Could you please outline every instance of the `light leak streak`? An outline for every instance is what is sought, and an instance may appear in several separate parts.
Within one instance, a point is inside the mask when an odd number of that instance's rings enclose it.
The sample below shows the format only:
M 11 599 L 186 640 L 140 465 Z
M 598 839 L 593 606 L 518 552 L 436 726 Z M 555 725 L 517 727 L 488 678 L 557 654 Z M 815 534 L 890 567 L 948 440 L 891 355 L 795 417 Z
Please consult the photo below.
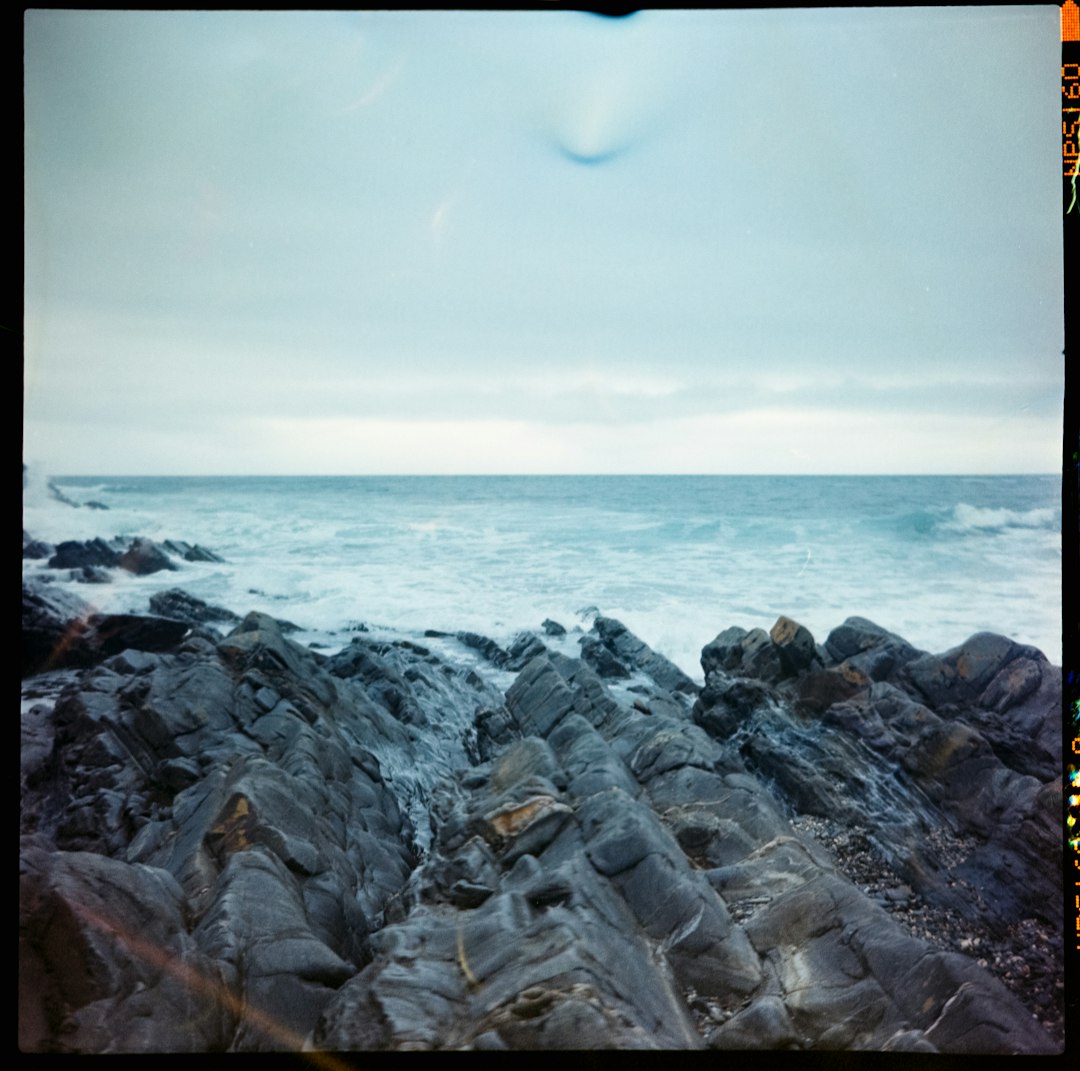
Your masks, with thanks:
M 176 978 L 192 992 L 202 994 L 215 1001 L 239 1021 L 243 1017 L 280 1045 L 283 1051 L 300 1052 L 316 1066 L 327 1071 L 351 1071 L 350 1065 L 332 1055 L 315 1050 L 303 1050 L 306 1038 L 279 1023 L 256 1006 L 235 995 L 225 984 L 178 960 L 176 956 L 144 939 L 115 919 L 99 913 L 90 907 L 68 901 L 68 906 L 81 921 L 124 945 L 133 958 L 137 958 Z

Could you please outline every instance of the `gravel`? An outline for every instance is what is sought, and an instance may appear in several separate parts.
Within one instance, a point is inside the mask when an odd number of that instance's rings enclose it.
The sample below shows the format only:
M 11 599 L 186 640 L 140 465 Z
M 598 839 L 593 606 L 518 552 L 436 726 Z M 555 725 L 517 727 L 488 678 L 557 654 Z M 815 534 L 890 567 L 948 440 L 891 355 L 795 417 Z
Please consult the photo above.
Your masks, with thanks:
M 1064 1046 L 1064 968 L 1060 941 L 1050 926 L 1036 919 L 1022 919 L 997 936 L 974 920 L 964 918 L 951 909 L 928 904 L 903 881 L 860 829 L 817 816 L 796 815 L 791 821 L 798 834 L 812 837 L 830 852 L 837 870 L 862 889 L 912 934 L 935 947 L 969 956 L 1011 990 L 1053 1038 Z M 959 865 L 977 844 L 974 838 L 935 831 L 926 838 L 940 860 L 950 869 Z M 948 881 L 977 904 L 981 899 L 976 890 L 957 876 Z

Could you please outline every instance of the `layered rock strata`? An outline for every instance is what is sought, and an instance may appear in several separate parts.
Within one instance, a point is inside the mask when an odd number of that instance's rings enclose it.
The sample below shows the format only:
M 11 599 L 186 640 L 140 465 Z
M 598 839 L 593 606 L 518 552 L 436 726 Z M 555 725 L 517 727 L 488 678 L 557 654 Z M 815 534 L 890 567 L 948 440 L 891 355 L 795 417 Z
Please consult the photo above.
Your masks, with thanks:
M 25 1050 L 90 1052 L 574 1048 L 851 1049 L 1045 1053 L 1060 1050 L 1060 672 L 1034 650 L 985 633 L 942 655 L 927 655 L 865 620 L 852 617 L 822 643 L 784 617 L 770 631 L 728 629 L 702 651 L 703 688 L 614 620 L 598 617 L 574 658 L 554 621 L 504 647 L 470 633 L 432 635 L 422 643 L 362 635 L 329 657 L 295 644 L 274 619 L 254 613 L 239 621 L 174 593 L 140 621 L 95 619 L 86 607 L 24 589 L 24 679 L 20 877 L 20 1044 Z M 984 954 L 1019 932 L 1059 937 L 1037 964 L 1038 992 L 1013 984 Z M 916 909 L 928 927 L 947 917 L 959 928 L 952 944 L 912 923 Z

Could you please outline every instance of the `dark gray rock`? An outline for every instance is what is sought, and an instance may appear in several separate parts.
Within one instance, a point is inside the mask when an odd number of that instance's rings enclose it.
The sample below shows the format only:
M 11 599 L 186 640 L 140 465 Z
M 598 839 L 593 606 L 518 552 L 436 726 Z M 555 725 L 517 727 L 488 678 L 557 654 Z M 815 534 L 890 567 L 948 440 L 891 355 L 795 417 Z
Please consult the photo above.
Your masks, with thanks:
M 231 1004 L 239 1010 L 231 1047 L 240 1051 L 298 1049 L 336 990 L 356 973 L 356 965 L 340 957 L 313 932 L 299 884 L 289 869 L 274 853 L 255 847 L 237 847 L 224 864 L 213 903 L 194 930 L 193 937 L 206 956 L 221 965 L 233 996 Z
M 959 646 L 939 656 L 925 655 L 907 664 L 905 677 L 934 709 L 963 706 L 972 703 L 995 678 L 1002 669 L 1021 656 L 1037 654 L 1033 649 L 1024 647 L 1002 636 L 991 633 L 978 633 Z
M 72 665 L 92 665 L 112 655 L 130 649 L 141 651 L 170 651 L 190 635 L 191 629 L 184 623 L 158 617 L 129 614 L 100 615 L 95 613 L 87 619 L 85 631 L 78 637 L 78 646 L 83 653 L 72 650 L 66 663 Z
M 476 749 L 475 756 L 480 761 L 488 761 L 504 748 L 521 736 L 521 730 L 504 705 L 494 709 L 481 707 L 475 717 Z
M 1002 638 L 980 637 L 943 656 L 916 656 L 891 675 L 896 683 L 875 683 L 852 665 L 859 642 L 880 644 L 865 651 L 900 647 L 903 642 L 862 621 L 854 628 L 850 619 L 832 653 L 843 662 L 775 685 L 771 698 L 737 702 L 736 685 L 751 682 L 715 669 L 694 711 L 695 720 L 718 739 L 737 741 L 741 755 L 793 812 L 835 819 L 869 833 L 872 849 L 927 901 L 997 935 L 1031 918 L 1058 931 L 1053 905 L 1061 874 L 1048 819 L 1055 806 L 1053 789 L 1030 774 L 1049 775 L 1051 706 L 1058 703 L 1054 671 L 1035 653 L 1019 651 Z M 958 835 L 974 839 L 960 862 L 947 862 L 938 846 Z M 713 645 L 713 659 L 735 658 L 745 638 L 736 633 Z M 1030 746 L 1023 752 L 1019 727 L 1029 734 Z M 994 746 L 976 727 L 985 725 L 994 736 Z M 1006 716 L 986 710 L 996 700 Z M 940 703 L 936 713 L 927 697 Z
M 169 873 L 92 853 L 47 852 L 27 841 L 20 859 L 19 1040 L 22 1051 L 57 1051 L 91 1053 L 160 1052 L 208 1052 L 226 1046 L 232 1030 L 232 1003 L 224 998 L 225 987 L 219 963 L 202 953 L 189 933 L 183 892 Z
M 850 884 L 827 872 L 812 874 L 803 885 L 778 894 L 746 924 L 747 933 L 757 950 L 766 957 L 785 946 L 801 950 L 797 958 L 773 957 L 795 1033 L 823 1047 L 880 1048 L 901 1029 L 922 1030 L 930 1043 L 946 1051 L 1053 1052 L 1053 1046 L 1028 1015 L 1016 1012 L 1006 989 L 965 957 L 926 949 L 924 943 L 900 933 L 888 916 Z M 994 1037 L 987 1031 L 981 1015 L 970 1016 L 962 1009 L 968 993 L 975 1006 L 994 1003 L 999 1011 Z
M 104 615 L 95 613 L 88 604 L 55 585 L 24 586 L 22 608 L 23 630 L 23 676 L 66 667 L 90 667 L 129 648 L 144 651 L 165 651 L 173 649 L 186 638 L 191 629 L 185 624 L 156 617 L 133 615 Z
M 853 669 L 876 681 L 890 680 L 892 675 L 908 663 L 922 656 L 924 652 L 919 651 L 900 637 L 862 617 L 849 617 L 843 624 L 831 632 L 825 642 L 825 649 L 835 663 L 845 662 Z
M 546 648 L 542 640 L 530 633 L 520 633 L 513 641 L 507 651 L 508 657 L 505 664 L 507 669 L 518 672 L 534 658 L 546 654 Z
M 177 567 L 164 549 L 152 541 L 144 538 L 135 538 L 127 550 L 118 557 L 116 564 L 121 568 L 136 575 L 149 575 L 162 570 L 175 570 Z
M 484 658 L 498 668 L 504 668 L 511 660 L 511 655 L 490 638 L 466 631 L 455 633 L 457 640 L 468 647 L 478 651 Z
M 55 547 L 50 544 L 34 539 L 24 530 L 22 542 L 23 543 L 22 556 L 24 560 L 42 560 L 51 557 L 55 552 Z
M 547 657 L 539 657 L 530 662 L 518 676 L 506 694 L 506 706 L 523 734 L 546 736 L 554 726 L 574 709 L 574 697 L 569 687 Z
M 925 655 L 905 665 L 903 686 L 934 709 L 960 718 L 982 731 L 1004 762 L 1021 772 L 1047 779 L 1056 776 L 1061 760 L 1060 723 L 1061 695 L 1061 670 L 1051 666 L 1041 652 L 992 633 L 978 633 L 958 647 L 939 656 Z
M 797 1049 L 801 1047 L 801 1038 L 794 1028 L 789 1011 L 779 996 L 766 994 L 738 1012 L 722 1026 L 712 1031 L 708 1038 L 709 1047 L 716 1049 L 755 1050 L 776 1050 Z
M 710 673 L 718 670 L 771 683 L 781 680 L 786 674 L 778 649 L 768 634 L 759 628 L 749 631 L 733 626 L 720 634 L 702 650 L 701 663 L 706 679 Z
M 175 540 L 166 540 L 162 545 L 140 536 L 128 541 L 118 537 L 108 541 L 98 538 L 87 541 L 63 541 L 50 552 L 49 567 L 80 570 L 96 567 L 122 568 L 137 575 L 148 575 L 159 571 L 177 569 L 172 556 L 191 562 L 220 562 L 224 559 L 202 547 Z M 27 545 L 35 548 L 35 556 L 41 556 L 47 545 L 34 542 L 28 544 L 24 533 L 24 557 Z
M 1017 933 L 1057 932 L 1058 942 L 1031 948 L 1032 974 L 1060 975 L 1060 787 L 1019 768 L 1020 733 L 1044 724 L 1055 673 L 1037 653 L 982 639 L 933 663 L 894 661 L 884 681 L 852 661 L 898 648 L 891 638 L 855 651 L 862 624 L 821 649 L 795 623 L 724 633 L 703 652 L 707 686 L 697 695 L 637 639 L 606 618 L 589 639 L 630 670 L 634 682 L 609 685 L 586 661 L 545 650 L 539 636 L 517 636 L 503 663 L 363 635 L 329 658 L 294 643 L 276 619 L 253 612 L 222 638 L 180 620 L 104 618 L 44 585 L 24 589 L 24 620 L 45 669 L 24 685 L 21 764 L 20 1043 L 25 1050 L 93 1052 L 470 1049 L 860 1049 L 946 1053 L 1053 1052 L 1061 1046 L 1031 1015 L 1054 1018 L 1051 1003 L 1021 1004 L 992 957 L 979 961 L 943 947 L 933 920 L 946 914 L 987 947 Z M 55 649 L 82 651 L 90 661 L 53 670 Z M 493 684 L 516 659 L 525 663 L 504 696 Z M 930 702 L 943 680 L 949 702 Z
M 239 616 L 227 609 L 210 605 L 180 589 L 174 588 L 153 594 L 148 602 L 151 610 L 156 615 L 186 622 L 190 624 L 205 624 L 210 623 L 235 624 L 240 622 Z
M 581 657 L 601 678 L 616 679 L 624 679 L 630 677 L 630 670 L 599 640 L 590 636 L 584 636 L 579 641 L 581 648 Z
M 809 668 L 817 657 L 815 641 L 811 633 L 803 626 L 789 618 L 780 616 L 770 631 L 770 638 L 777 652 L 781 666 L 786 676 L 794 676 Z
M 56 546 L 55 552 L 48 562 L 50 568 L 77 569 L 95 566 L 114 567 L 118 564 L 120 556 L 119 550 L 102 539 L 98 538 L 87 542 L 73 541 L 63 541 Z
M 548 740 L 558 756 L 560 764 L 566 775 L 570 789 L 575 796 L 584 798 L 611 788 L 617 789 L 633 797 L 640 794 L 640 787 L 624 763 L 613 751 L 601 735 L 580 715 L 572 713 L 550 732 Z
M 48 480 L 47 486 L 50 497 L 57 501 L 74 508 L 79 508 L 80 504 L 63 493 L 53 480 Z M 25 480 L 25 465 L 24 467 L 24 482 Z
M 846 661 L 832 668 L 811 670 L 800 679 L 798 687 L 797 707 L 802 713 L 819 714 L 838 704 L 851 699 L 870 687 L 872 678 Z
M 112 582 L 112 576 L 108 570 L 99 566 L 86 566 L 80 569 L 69 571 L 68 578 L 80 583 L 103 584 Z
M 1000 759 L 1013 770 L 1045 780 L 1053 779 L 1061 768 L 1062 746 L 1059 714 L 1062 708 L 1062 678 L 1060 669 L 1051 665 L 1039 652 L 1028 652 L 1009 660 L 991 680 L 971 708 L 964 712 L 963 718 L 982 732 Z
M 701 665 L 706 676 L 715 671 L 735 671 L 741 666 L 743 653 L 742 642 L 748 634 L 746 629 L 736 626 L 731 626 L 722 632 L 701 650 Z
M 225 561 L 219 555 L 197 544 L 192 545 L 183 541 L 168 539 L 163 542 L 164 549 L 170 554 L 189 562 L 221 562 Z
M 637 934 L 627 903 L 589 864 L 577 820 L 563 804 L 561 824 L 520 852 L 521 841 L 561 805 L 558 784 L 568 781 L 550 747 L 535 738 L 515 745 L 498 761 L 469 775 L 470 792 L 450 792 L 434 842 L 435 853 L 414 877 L 417 906 L 374 938 L 375 962 L 340 991 L 328 1007 L 315 1033 L 316 1044 L 334 1048 L 540 1047 L 599 1048 L 700 1047 L 700 1042 L 667 975 L 657 971 L 646 939 Z M 468 882 L 469 909 L 449 918 L 443 903 L 460 903 L 463 879 Z M 479 832 L 464 839 L 458 830 L 470 825 Z M 672 844 L 658 827 L 656 834 L 669 851 Z
M 93 607 L 83 599 L 55 584 L 29 584 L 24 582 L 22 589 L 22 676 L 59 668 L 66 664 L 64 657 L 67 638 L 76 631 L 77 623 L 87 620 L 93 612 Z
M 723 739 L 732 736 L 743 723 L 747 721 L 759 707 L 775 699 L 775 694 L 765 683 L 749 678 L 733 677 L 720 670 L 713 670 L 708 675 L 705 686 L 693 708 L 692 715 L 696 723 L 701 726 L 713 737 Z
M 695 696 L 699 690 L 695 682 L 673 663 L 654 651 L 616 619 L 597 616 L 592 627 L 611 654 L 622 663 L 647 674 L 661 687 L 672 692 Z

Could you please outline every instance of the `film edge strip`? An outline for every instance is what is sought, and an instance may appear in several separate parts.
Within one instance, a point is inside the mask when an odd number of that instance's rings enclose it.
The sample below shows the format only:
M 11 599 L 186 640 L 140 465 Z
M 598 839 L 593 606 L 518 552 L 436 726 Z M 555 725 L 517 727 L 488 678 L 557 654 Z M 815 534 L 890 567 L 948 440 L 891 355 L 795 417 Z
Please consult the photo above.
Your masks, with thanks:
M 1077 211 L 1076 182 L 1080 140 L 1080 8 L 1074 0 L 1065 0 L 1060 9 L 1060 20 L 1062 55 L 1061 78 L 1062 108 L 1062 149 L 1063 179 L 1066 185 L 1065 214 Z
M 1080 680 L 1076 658 L 1080 640 L 1080 622 L 1075 615 L 1075 605 L 1064 593 L 1075 588 L 1075 583 L 1063 584 L 1063 638 L 1064 732 L 1067 743 L 1064 772 L 1065 886 L 1066 959 L 1071 983 L 1066 996 L 1066 1024 L 1078 1005 L 1075 990 L 1080 959 Z M 1070 259 L 1080 208 L 1076 189 L 1080 142 L 1080 9 L 1075 0 L 1066 0 L 1060 6 L 1061 57 L 1062 158 L 1066 307 L 1071 273 Z M 1066 405 L 1065 416 L 1063 503 L 1063 577 L 1070 576 L 1075 582 L 1080 560 L 1078 533 L 1080 486 L 1080 427 Z M 1069 315 L 1065 316 L 1065 374 L 1067 403 L 1071 393 L 1070 384 L 1074 377 L 1069 367 Z

